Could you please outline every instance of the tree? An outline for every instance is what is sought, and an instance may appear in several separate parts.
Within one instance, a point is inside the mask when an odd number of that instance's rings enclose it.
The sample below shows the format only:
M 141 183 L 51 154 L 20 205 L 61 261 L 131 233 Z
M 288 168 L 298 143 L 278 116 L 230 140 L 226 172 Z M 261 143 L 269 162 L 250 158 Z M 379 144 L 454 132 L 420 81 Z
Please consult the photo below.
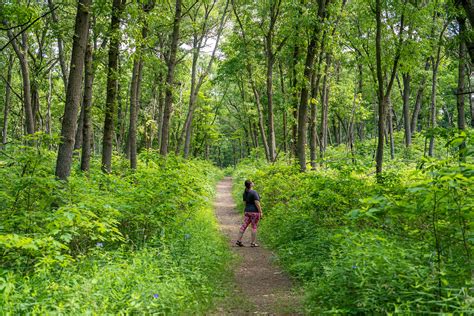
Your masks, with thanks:
M 140 90 L 142 78 L 144 42 L 147 38 L 148 28 L 145 16 L 143 23 L 141 34 L 142 36 L 141 40 L 143 43 L 137 44 L 134 60 L 130 92 L 130 115 L 129 136 L 129 141 L 128 139 L 130 154 L 130 166 L 133 170 L 137 168 L 137 142 L 136 138 L 137 120 L 139 106 Z M 150 0 L 142 5 L 142 9 L 144 13 L 150 12 L 154 7 L 156 1 Z
M 167 69 L 164 106 L 162 127 L 161 132 L 161 143 L 160 154 L 164 156 L 168 154 L 170 120 L 172 111 L 173 99 L 173 90 L 176 62 L 177 62 L 176 57 L 180 32 L 180 25 L 182 17 L 181 11 L 182 11 L 182 0 L 176 0 L 175 5 L 175 10 L 173 28 L 169 50 L 169 54 L 166 59 Z
M 120 24 L 120 19 L 126 0 L 114 0 L 113 2 L 110 29 L 110 43 L 108 57 L 107 81 L 106 109 L 105 113 L 103 137 L 102 162 L 102 170 L 107 173 L 111 173 L 111 164 L 113 145 L 114 123 L 117 99 L 117 84 L 118 66 L 119 46 L 121 37 L 119 28 Z
M 80 0 L 77 6 L 77 10 L 74 36 L 70 67 L 64 114 L 62 122 L 61 137 L 61 142 L 59 147 L 56 168 L 56 175 L 60 180 L 65 180 L 69 177 L 72 161 L 72 156 L 75 138 L 77 114 L 81 98 L 82 86 L 82 78 L 84 67 L 85 54 L 88 36 L 90 11 L 91 0 Z
M 184 157 L 187 158 L 190 150 L 191 136 L 193 118 L 199 92 L 202 85 L 205 81 L 209 74 L 216 57 L 216 55 L 226 18 L 229 2 L 229 0 L 226 0 L 224 8 L 221 14 L 220 22 L 217 27 L 215 44 L 206 68 L 198 75 L 197 67 L 201 50 L 207 41 L 209 34 L 213 27 L 209 19 L 217 0 L 215 0 L 209 5 L 204 5 L 204 19 L 199 26 L 201 26 L 200 30 L 193 29 L 193 37 L 191 83 L 189 102 L 189 107 L 183 129 L 177 145 L 177 151 L 180 150 L 182 140 L 184 137 Z M 199 5 L 196 11 L 196 15 L 192 18 L 195 24 L 200 7 Z

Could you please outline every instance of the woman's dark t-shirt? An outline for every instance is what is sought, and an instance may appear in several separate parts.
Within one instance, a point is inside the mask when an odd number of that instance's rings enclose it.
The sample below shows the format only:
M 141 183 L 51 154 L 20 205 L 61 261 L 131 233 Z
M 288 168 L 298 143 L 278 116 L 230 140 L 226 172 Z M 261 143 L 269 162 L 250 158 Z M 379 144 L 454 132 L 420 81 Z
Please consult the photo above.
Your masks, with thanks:
M 245 203 L 245 212 L 258 212 L 258 208 L 256 206 L 255 201 L 261 201 L 257 192 L 253 190 L 248 190 L 250 191 L 245 190 L 243 194 L 243 200 Z

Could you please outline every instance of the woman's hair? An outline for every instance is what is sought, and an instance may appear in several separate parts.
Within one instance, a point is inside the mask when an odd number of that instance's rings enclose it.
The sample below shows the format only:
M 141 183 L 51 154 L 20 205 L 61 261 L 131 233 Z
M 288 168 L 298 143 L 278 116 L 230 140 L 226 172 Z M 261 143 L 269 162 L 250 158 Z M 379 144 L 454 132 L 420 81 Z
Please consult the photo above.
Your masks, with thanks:
M 246 180 L 245 183 L 245 187 L 248 189 L 252 188 L 251 187 L 252 181 L 248 180 Z

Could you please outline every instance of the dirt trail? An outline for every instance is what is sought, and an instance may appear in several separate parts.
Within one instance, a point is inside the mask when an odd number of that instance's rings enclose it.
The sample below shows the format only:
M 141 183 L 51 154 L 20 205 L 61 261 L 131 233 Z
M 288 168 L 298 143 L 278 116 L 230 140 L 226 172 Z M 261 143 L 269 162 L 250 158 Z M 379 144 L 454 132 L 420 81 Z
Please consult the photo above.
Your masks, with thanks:
M 250 225 L 245 233 L 243 241 L 245 247 L 237 247 L 235 243 L 238 230 L 242 222 L 242 215 L 238 212 L 231 193 L 232 189 L 232 179 L 228 177 L 218 183 L 215 211 L 221 230 L 228 240 L 232 249 L 241 259 L 234 269 L 235 287 L 231 297 L 221 306 L 217 307 L 213 314 L 218 315 L 228 314 L 237 315 L 301 315 L 300 296 L 292 291 L 292 285 L 290 279 L 277 267 L 272 262 L 272 253 L 263 247 L 254 248 L 250 247 Z

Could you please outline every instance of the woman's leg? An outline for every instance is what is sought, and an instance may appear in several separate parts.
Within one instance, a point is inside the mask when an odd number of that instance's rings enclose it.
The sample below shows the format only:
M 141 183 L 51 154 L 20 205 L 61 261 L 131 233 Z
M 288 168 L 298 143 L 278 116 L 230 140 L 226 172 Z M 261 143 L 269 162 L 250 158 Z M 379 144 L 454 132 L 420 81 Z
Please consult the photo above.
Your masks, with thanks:
M 244 218 L 244 222 L 240 228 L 237 241 L 240 242 L 242 241 L 243 235 L 245 231 L 251 222 L 251 218 L 248 213 L 245 213 Z
M 254 244 L 256 243 L 257 229 L 258 223 L 260 218 L 260 214 L 256 213 L 255 213 L 251 215 L 252 232 L 251 235 L 251 243 Z

